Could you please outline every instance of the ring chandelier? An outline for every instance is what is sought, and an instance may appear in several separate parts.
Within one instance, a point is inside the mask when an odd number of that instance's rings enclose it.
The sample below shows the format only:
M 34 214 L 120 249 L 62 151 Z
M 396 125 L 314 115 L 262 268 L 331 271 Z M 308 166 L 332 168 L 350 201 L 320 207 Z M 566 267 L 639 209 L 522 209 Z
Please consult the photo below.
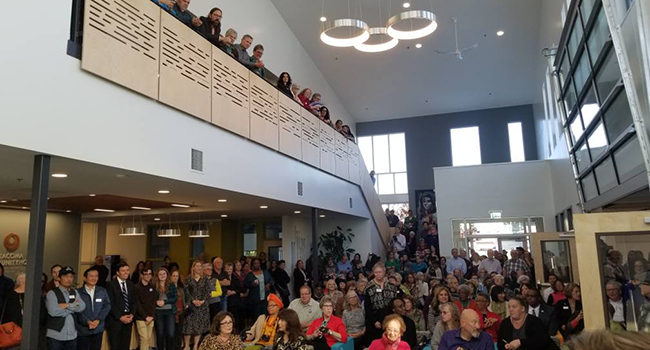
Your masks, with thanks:
M 323 24 L 320 36 L 321 41 L 328 45 L 336 47 L 353 47 L 359 51 L 371 53 L 381 52 L 389 50 L 397 46 L 400 40 L 412 40 L 422 38 L 431 34 L 437 29 L 438 25 L 436 17 L 433 11 L 421 10 L 411 10 L 399 13 L 391 17 L 386 23 L 386 27 L 375 27 L 371 28 L 361 19 L 353 19 L 350 12 L 349 2 L 348 4 L 348 14 L 350 18 L 339 19 Z M 421 28 L 410 30 L 396 29 L 406 23 L 414 21 L 429 21 L 427 25 Z M 332 36 L 332 32 L 344 30 L 344 28 L 359 34 L 345 38 Z M 390 38 L 392 39 L 376 44 L 367 43 L 369 38 L 381 36 Z M 324 9 L 324 0 L 321 21 L 325 22 Z M 380 22 L 381 22 L 381 0 L 379 0 L 379 4 Z

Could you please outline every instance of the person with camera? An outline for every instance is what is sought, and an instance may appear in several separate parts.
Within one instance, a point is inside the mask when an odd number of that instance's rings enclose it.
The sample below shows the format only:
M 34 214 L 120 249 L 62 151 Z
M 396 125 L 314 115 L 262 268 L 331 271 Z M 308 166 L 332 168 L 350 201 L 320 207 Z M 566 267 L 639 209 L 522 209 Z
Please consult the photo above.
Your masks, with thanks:
M 392 249 L 390 250 L 396 251 L 400 256 L 406 254 L 406 237 L 397 230 L 395 229 L 394 228 L 394 232 L 391 238 L 390 244 Z
M 267 306 L 268 316 L 263 314 L 259 316 L 254 324 L 248 332 L 246 332 L 247 335 L 245 344 L 246 346 L 246 350 L 261 350 L 272 346 L 275 338 L 278 327 L 278 315 L 280 311 L 284 306 L 280 298 L 275 294 L 269 294 L 267 301 Z
M 314 347 L 314 350 L 329 350 L 337 342 L 347 343 L 347 334 L 345 325 L 342 319 L 333 315 L 334 307 L 334 302 L 332 298 L 328 296 L 324 296 L 320 302 L 320 307 L 323 315 L 324 316 L 313 321 L 307 332 L 308 343 Z

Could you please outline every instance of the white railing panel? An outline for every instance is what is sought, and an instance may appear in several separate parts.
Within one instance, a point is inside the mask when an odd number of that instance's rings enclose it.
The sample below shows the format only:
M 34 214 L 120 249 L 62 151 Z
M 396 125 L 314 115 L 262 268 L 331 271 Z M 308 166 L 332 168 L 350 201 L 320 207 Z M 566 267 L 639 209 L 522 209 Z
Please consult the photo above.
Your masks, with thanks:
M 278 97 L 279 91 L 255 73 L 251 71 L 250 76 L 250 139 L 278 151 L 279 139 L 279 122 L 278 118 L 279 110 Z
M 218 48 L 213 45 L 212 53 L 212 123 L 225 129 L 247 138 L 250 136 L 250 104 L 249 106 L 250 92 L 249 77 L 250 71 L 244 66 L 240 64 Z
M 302 139 L 302 160 L 307 163 L 315 167 L 320 168 L 320 120 L 311 113 L 305 109 L 301 107 L 301 115 L 302 127 L 301 131 Z
M 279 94 L 279 128 L 279 151 L 283 153 L 299 160 L 302 160 L 302 132 L 301 107 L 292 99 L 283 94 Z

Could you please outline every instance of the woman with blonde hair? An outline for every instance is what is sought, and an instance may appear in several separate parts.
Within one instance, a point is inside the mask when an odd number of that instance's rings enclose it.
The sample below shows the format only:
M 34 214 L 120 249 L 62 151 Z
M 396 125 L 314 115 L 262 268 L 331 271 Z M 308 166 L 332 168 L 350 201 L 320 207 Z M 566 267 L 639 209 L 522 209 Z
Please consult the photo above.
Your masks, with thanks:
M 191 266 L 191 274 L 187 277 L 185 287 L 185 299 L 187 302 L 184 321 L 183 319 L 184 350 L 189 350 L 190 338 L 193 336 L 194 350 L 198 350 L 199 340 L 201 335 L 209 331 L 210 323 L 210 318 L 209 309 L 207 301 L 210 295 L 210 284 L 208 278 L 203 275 L 203 261 L 196 259 Z
M 445 286 L 439 285 L 434 288 L 432 294 L 433 298 L 428 310 L 427 317 L 427 328 L 432 334 L 434 330 L 441 317 L 441 311 L 440 306 L 443 304 L 451 301 L 450 292 Z
M 634 332 L 630 331 L 622 332 L 614 332 L 610 330 L 599 330 L 594 332 L 584 333 L 572 339 L 567 345 L 572 350 L 645 350 L 650 349 L 650 334 L 643 332 Z
M 446 331 L 453 330 L 460 328 L 460 313 L 458 308 L 452 302 L 448 302 L 440 305 L 441 313 L 441 317 L 434 329 L 431 340 L 431 349 L 437 349 L 440 343 L 442 336 Z
M 153 281 L 154 286 L 157 291 L 157 296 L 155 318 L 156 338 L 158 350 L 170 350 L 174 349 L 175 322 L 176 304 L 178 297 L 178 292 L 176 286 L 172 284 L 170 274 L 166 268 L 161 267 L 156 270 Z
M 358 295 L 355 290 L 351 290 L 345 295 L 344 310 L 342 315 L 343 323 L 345 324 L 348 335 L 354 339 L 355 349 L 361 349 L 364 341 L 363 337 L 366 329 L 365 324 L 365 312 L 361 305 L 361 303 Z

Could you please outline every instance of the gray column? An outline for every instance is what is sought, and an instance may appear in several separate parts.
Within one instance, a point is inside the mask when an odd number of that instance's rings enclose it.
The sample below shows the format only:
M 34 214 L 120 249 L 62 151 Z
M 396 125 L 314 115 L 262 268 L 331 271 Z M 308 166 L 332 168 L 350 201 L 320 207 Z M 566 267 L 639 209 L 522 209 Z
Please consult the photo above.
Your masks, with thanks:
M 313 284 L 314 288 L 318 283 L 320 277 L 318 271 L 319 262 L 318 251 L 318 244 L 319 240 L 318 227 L 319 211 L 316 207 L 311 209 L 312 235 L 312 253 L 311 257 L 312 261 L 312 272 L 311 270 Z
M 21 350 L 37 350 L 39 340 L 41 293 L 41 279 L 43 267 L 44 242 L 50 170 L 50 156 L 44 155 L 35 156 L 32 183 L 32 194 L 30 208 L 30 218 L 27 255 L 26 280 L 25 301 L 23 319 L 23 328 Z

